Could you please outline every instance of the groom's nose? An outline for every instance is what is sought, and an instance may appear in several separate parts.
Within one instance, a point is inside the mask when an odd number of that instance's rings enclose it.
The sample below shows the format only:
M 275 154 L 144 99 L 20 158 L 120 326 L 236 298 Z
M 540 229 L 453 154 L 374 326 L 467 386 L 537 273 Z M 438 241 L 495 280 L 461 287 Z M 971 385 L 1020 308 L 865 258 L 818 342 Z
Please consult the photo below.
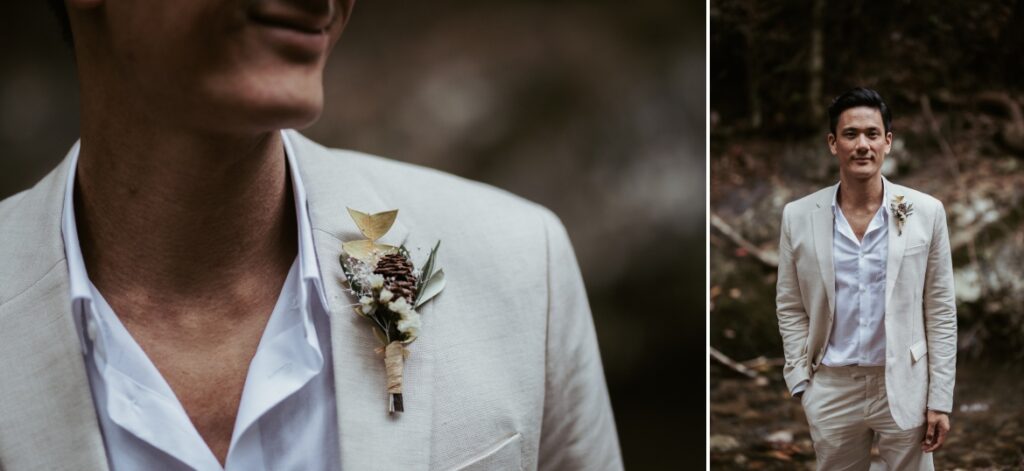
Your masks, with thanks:
M 859 152 L 865 152 L 870 148 L 868 139 L 865 134 L 859 134 L 856 140 L 855 149 Z

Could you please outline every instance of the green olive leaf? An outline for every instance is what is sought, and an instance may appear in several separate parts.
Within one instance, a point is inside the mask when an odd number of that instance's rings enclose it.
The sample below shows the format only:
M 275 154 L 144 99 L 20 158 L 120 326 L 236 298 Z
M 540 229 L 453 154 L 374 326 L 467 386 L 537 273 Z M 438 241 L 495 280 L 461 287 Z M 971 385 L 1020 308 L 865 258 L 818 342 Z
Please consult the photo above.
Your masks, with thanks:
M 444 288 L 446 284 L 445 275 L 443 269 L 438 269 L 425 283 L 423 287 L 418 294 L 414 307 L 416 309 L 440 293 Z

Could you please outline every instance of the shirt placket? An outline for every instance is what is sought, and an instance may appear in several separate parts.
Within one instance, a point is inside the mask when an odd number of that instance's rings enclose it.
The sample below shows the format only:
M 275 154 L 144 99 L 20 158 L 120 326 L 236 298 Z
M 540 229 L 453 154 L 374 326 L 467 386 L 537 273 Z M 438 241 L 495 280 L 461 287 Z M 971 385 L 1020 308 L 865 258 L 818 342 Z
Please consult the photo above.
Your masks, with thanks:
M 868 242 L 868 234 L 865 235 L 863 242 L 857 246 L 857 250 L 858 306 L 857 343 L 856 350 L 858 357 L 858 364 L 864 364 L 866 360 L 864 348 L 868 341 L 868 314 L 870 307 L 870 298 L 867 291 L 868 281 L 867 277 L 869 270 L 867 265 L 868 261 L 866 255 L 866 251 L 869 246 Z
M 868 348 L 876 319 L 872 316 L 874 299 L 872 282 L 874 271 L 873 263 L 869 256 L 870 252 L 876 248 L 881 236 L 881 230 L 884 225 L 883 208 L 880 208 L 870 223 L 859 249 L 858 258 L 858 267 L 860 307 L 860 322 L 858 327 L 860 344 L 858 349 L 859 357 L 859 364 L 865 364 L 870 362 Z

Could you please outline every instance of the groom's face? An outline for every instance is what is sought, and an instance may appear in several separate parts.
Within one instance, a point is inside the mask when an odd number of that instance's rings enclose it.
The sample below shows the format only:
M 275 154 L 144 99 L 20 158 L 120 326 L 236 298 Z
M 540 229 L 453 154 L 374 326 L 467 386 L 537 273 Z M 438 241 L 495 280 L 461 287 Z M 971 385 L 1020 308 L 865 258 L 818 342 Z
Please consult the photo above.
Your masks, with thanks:
M 881 112 L 875 108 L 864 106 L 847 109 L 841 113 L 838 120 L 835 134 L 829 134 L 827 139 L 831 153 L 837 157 L 841 174 L 844 178 L 851 178 L 860 180 L 880 177 L 883 160 L 891 149 L 892 139 L 892 132 L 886 132 Z

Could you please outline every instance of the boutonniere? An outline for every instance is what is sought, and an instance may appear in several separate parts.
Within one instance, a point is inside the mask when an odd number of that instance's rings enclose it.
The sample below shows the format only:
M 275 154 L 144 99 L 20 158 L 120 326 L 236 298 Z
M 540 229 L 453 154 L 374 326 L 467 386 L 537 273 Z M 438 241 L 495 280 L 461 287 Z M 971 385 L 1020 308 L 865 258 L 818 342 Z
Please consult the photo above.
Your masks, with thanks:
M 371 321 L 374 334 L 383 344 L 378 353 L 383 352 L 387 378 L 388 410 L 391 414 L 404 411 L 402 391 L 404 361 L 410 353 L 406 347 L 420 335 L 421 319 L 416 309 L 440 293 L 445 285 L 444 271 L 434 266 L 440 241 L 433 247 L 422 269 L 416 269 L 406 248 L 382 244 L 375 242 L 385 235 L 397 218 L 398 209 L 370 215 L 348 208 L 348 212 L 366 239 L 343 242 L 340 262 L 348 284 L 347 288 L 359 301 L 354 307 L 355 313 Z
M 898 231 L 898 235 L 901 236 L 903 227 L 908 217 L 913 214 L 913 203 L 904 201 L 904 195 L 895 195 L 890 204 L 891 213 L 896 217 L 896 223 Z

